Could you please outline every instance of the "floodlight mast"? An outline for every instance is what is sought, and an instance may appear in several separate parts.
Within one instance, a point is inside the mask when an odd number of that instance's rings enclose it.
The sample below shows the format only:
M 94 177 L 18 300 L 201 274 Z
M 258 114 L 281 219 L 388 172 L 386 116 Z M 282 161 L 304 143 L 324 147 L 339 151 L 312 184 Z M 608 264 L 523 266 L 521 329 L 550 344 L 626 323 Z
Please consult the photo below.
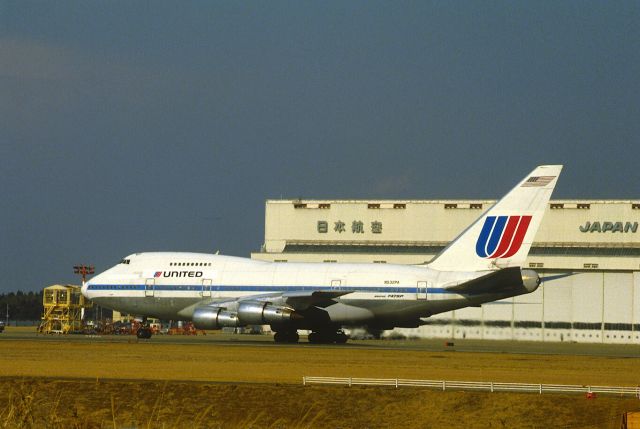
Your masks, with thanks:
M 74 273 L 82 276 L 82 284 L 84 287 L 85 281 L 86 283 L 86 276 L 95 273 L 95 269 L 93 265 L 88 266 L 86 265 L 75 265 L 74 268 Z
M 84 286 L 86 282 L 86 276 L 90 274 L 92 274 L 91 275 L 95 273 L 95 268 L 92 264 L 88 266 L 83 264 L 81 265 L 75 265 L 74 268 L 74 273 L 82 276 L 82 286 Z M 81 310 L 81 319 L 84 320 L 85 310 L 84 306 Z

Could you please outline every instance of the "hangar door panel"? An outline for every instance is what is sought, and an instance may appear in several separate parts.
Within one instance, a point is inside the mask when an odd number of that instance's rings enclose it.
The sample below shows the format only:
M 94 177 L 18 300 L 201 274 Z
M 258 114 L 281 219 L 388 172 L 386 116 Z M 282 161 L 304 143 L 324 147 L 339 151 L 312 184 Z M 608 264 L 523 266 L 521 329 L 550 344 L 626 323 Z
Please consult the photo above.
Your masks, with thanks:
M 539 288 L 532 293 L 514 297 L 514 329 L 513 338 L 519 340 L 541 340 L 542 335 L 543 305 L 543 291 Z
M 633 291 L 633 326 L 634 330 L 633 334 L 634 336 L 633 338 L 636 343 L 640 343 L 640 272 L 634 272 L 633 275 L 634 288 Z
M 460 309 L 454 311 L 455 315 L 456 323 L 453 327 L 454 332 L 453 338 L 478 339 L 483 339 L 483 306 L 480 307 L 468 307 Z
M 603 295 L 602 282 L 602 274 L 598 273 L 584 273 L 579 275 L 569 277 L 572 287 L 572 307 L 573 321 L 576 322 L 590 324 L 600 324 L 602 321 Z M 599 325 L 593 329 L 600 329 Z
M 486 303 L 482 305 L 485 324 L 488 326 L 510 326 L 513 314 L 513 298 L 506 298 L 504 300 Z
M 488 339 L 512 339 L 513 298 L 509 298 L 499 301 L 486 303 L 482 305 L 484 320 L 483 338 Z
M 543 294 L 540 288 L 532 293 L 527 294 L 514 297 L 515 306 L 514 309 L 514 321 L 534 321 L 541 322 L 542 320 Z
M 573 320 L 573 333 L 572 340 L 582 342 L 602 342 L 602 321 L 603 299 L 603 278 L 601 273 L 584 273 L 577 276 L 569 276 L 577 278 L 571 280 L 573 289 L 572 295 L 573 299 L 573 306 L 572 310 Z
M 604 316 L 605 322 L 612 323 L 617 323 L 630 324 L 632 321 L 633 299 L 633 279 L 632 275 L 625 273 L 606 273 L 604 276 Z
M 570 328 L 570 323 L 572 319 L 572 283 L 569 277 L 558 279 L 551 282 L 546 282 L 542 285 L 544 298 L 543 310 L 545 325 L 548 327 L 557 327 Z M 559 326 L 552 326 L 556 323 L 563 323 Z
M 606 273 L 604 276 L 604 319 L 605 323 L 604 328 L 604 342 L 625 342 L 632 339 L 634 290 L 633 275 L 629 273 Z

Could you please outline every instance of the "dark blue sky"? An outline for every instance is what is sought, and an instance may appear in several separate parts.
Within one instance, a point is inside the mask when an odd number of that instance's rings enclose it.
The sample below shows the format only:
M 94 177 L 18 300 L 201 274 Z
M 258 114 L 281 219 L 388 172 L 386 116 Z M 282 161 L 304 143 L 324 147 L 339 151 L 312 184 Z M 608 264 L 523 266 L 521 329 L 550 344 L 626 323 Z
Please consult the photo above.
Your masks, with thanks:
M 37 290 L 54 282 L 77 282 L 71 266 L 90 262 L 102 271 L 130 252 L 158 250 L 220 251 L 245 257 L 263 243 L 264 201 L 268 198 L 498 198 L 538 163 L 564 163 L 565 168 L 554 198 L 640 199 L 640 2 L 561 1 L 449 2 L 328 1 L 318 2 L 238 2 L 0 1 L 0 270 L 3 280 L 0 291 Z

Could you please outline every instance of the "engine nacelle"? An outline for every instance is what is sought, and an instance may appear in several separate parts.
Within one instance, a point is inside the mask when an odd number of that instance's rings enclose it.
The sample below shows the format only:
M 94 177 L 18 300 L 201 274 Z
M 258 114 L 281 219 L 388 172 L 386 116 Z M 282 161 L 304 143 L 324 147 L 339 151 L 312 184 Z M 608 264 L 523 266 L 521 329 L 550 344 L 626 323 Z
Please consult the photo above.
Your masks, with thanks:
M 197 329 L 219 329 L 225 327 L 235 327 L 239 325 L 237 314 L 235 313 L 224 311 L 219 307 L 207 306 L 199 307 L 195 309 L 192 318 L 194 325 Z
M 275 306 L 260 302 L 240 302 L 238 306 L 238 318 L 243 325 L 252 325 L 277 324 L 287 322 L 293 319 L 300 318 L 300 316 L 291 309 L 284 307 Z
M 299 314 L 288 308 L 284 307 L 270 305 L 269 303 L 255 302 L 239 302 L 237 308 L 237 312 L 233 312 L 224 310 L 220 307 L 212 306 L 207 306 L 197 307 L 194 311 L 192 318 L 194 325 L 197 329 L 219 329 L 225 327 L 233 327 L 249 325 L 278 324 L 301 318 Z

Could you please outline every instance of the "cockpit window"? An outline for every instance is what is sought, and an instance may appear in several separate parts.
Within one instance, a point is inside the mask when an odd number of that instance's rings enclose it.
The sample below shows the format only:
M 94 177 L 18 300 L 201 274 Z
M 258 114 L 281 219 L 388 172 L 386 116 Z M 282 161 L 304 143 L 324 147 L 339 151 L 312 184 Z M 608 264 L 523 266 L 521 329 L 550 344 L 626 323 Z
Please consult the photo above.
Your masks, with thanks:
M 130 264 L 130 260 L 128 259 L 122 259 L 120 262 L 120 264 Z

